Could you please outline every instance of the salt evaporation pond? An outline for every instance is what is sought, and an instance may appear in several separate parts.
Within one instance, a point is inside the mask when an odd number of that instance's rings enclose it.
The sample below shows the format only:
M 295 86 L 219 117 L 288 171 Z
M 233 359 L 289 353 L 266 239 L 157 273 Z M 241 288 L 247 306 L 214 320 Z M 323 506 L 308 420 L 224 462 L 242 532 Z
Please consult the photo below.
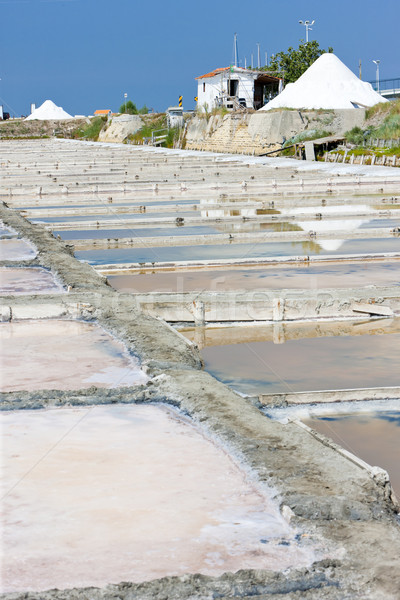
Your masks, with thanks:
M 0 239 L 5 239 L 15 237 L 17 236 L 17 232 L 13 229 L 9 227 L 5 226 L 5 225 L 1 220 L 0 223 Z
M 196 211 L 184 212 L 175 212 L 155 212 L 145 213 L 147 212 L 123 213 L 112 212 L 105 214 L 77 215 L 30 218 L 31 223 L 43 223 L 75 223 L 93 221 L 118 221 L 124 226 L 126 220 L 145 219 L 151 219 L 168 218 L 173 219 L 177 217 L 186 217 L 196 215 Z
M 326 414 L 319 416 L 315 415 L 307 419 L 302 419 L 308 426 L 325 435 L 341 446 L 359 457 L 372 466 L 379 466 L 389 472 L 391 482 L 396 494 L 400 498 L 400 464 L 399 460 L 400 450 L 400 411 L 338 414 L 332 410 L 331 414 Z
M 24 390 L 58 389 L 63 390 L 86 388 L 97 386 L 107 388 L 122 387 L 145 383 L 148 379 L 134 357 L 129 356 L 122 344 L 97 325 L 77 321 L 49 320 L 37 320 L 6 323 L 0 323 L 1 351 L 1 369 L 0 391 L 6 392 Z M 23 368 L 20 364 L 23 355 Z
M 218 379 L 242 393 L 251 395 L 307 391 L 400 386 L 400 333 L 386 333 L 373 335 L 355 335 L 293 339 L 286 341 L 277 335 L 276 344 L 272 341 L 248 341 L 202 348 L 201 352 L 205 365 L 205 369 Z
M 397 259 L 392 261 L 350 262 L 333 264 L 327 263 L 290 266 L 276 265 L 261 267 L 233 268 L 229 269 L 181 270 L 166 272 L 160 272 L 152 271 L 144 273 L 113 275 L 108 276 L 108 283 L 116 289 L 123 292 L 142 293 L 161 291 L 165 292 L 218 291 L 271 289 L 311 289 L 357 287 L 372 285 L 385 286 L 400 285 L 400 263 Z
M 36 257 L 37 251 L 35 247 L 29 242 L 25 240 L 12 238 L 13 239 L 0 239 L 0 261 L 16 261 L 31 260 Z
M 77 586 L 101 586 L 122 581 L 142 581 L 165 576 L 198 573 L 217 576 L 224 572 L 250 568 L 280 570 L 308 565 L 316 559 L 311 542 L 294 531 L 281 516 L 270 491 L 253 480 L 244 468 L 177 411 L 161 406 L 109 406 L 88 408 L 9 412 L 0 414 L 4 443 L 3 509 L 5 522 L 3 540 L 7 550 L 3 558 L 2 592 L 71 588 Z
M 371 239 L 339 240 L 326 240 L 319 242 L 308 241 L 300 242 L 270 242 L 264 243 L 258 242 L 246 244 L 224 245 L 199 245 L 175 247 L 153 247 L 109 249 L 82 251 L 75 252 L 76 258 L 94 265 L 157 262 L 174 262 L 194 260 L 243 259 L 257 258 L 261 257 L 270 258 L 290 256 L 342 255 L 395 252 L 400 252 L 400 238 Z
M 180 227 L 153 228 L 100 229 L 78 230 L 66 230 L 58 232 L 52 232 L 58 235 L 64 240 L 86 239 L 87 240 L 130 238 L 153 237 L 164 237 L 186 235 L 202 235 L 217 234 L 220 232 L 216 229 L 208 226 Z
M 44 294 L 63 293 L 63 288 L 55 279 L 52 273 L 42 268 L 37 267 L 23 268 L 0 267 L 0 294 L 11 294 L 15 295 L 32 294 Z

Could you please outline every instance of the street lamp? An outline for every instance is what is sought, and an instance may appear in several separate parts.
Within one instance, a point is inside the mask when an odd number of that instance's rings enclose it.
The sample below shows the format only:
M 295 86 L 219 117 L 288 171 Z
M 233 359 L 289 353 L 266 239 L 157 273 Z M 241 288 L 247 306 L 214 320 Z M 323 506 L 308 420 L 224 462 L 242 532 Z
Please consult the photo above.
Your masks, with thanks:
M 376 81 L 377 91 L 379 94 L 380 90 L 379 71 L 379 68 L 380 60 L 373 60 L 372 62 L 376 64 Z
M 309 20 L 304 20 L 306 21 L 299 20 L 299 24 L 304 25 L 306 29 L 306 43 L 308 43 L 308 31 L 311 30 L 312 30 L 311 27 L 315 22 L 315 20 L 314 19 L 311 23 Z
M 126 93 L 124 93 L 124 112 L 126 113 L 127 108 L 126 107 L 127 98 L 128 94 Z

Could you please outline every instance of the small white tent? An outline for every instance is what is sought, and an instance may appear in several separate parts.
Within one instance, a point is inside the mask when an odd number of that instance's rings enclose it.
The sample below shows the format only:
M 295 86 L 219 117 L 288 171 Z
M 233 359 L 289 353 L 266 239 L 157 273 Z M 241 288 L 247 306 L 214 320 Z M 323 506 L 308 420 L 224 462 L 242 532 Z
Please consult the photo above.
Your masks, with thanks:
M 73 117 L 66 112 L 60 107 L 50 100 L 46 100 L 43 104 L 32 112 L 25 120 L 61 120 L 72 119 Z
M 296 82 L 288 84 L 281 93 L 259 110 L 266 111 L 274 108 L 313 109 L 351 109 L 365 106 L 369 107 L 381 102 L 387 102 L 385 98 L 373 90 L 371 84 L 360 80 L 338 57 L 331 53 L 324 53 L 310 66 Z

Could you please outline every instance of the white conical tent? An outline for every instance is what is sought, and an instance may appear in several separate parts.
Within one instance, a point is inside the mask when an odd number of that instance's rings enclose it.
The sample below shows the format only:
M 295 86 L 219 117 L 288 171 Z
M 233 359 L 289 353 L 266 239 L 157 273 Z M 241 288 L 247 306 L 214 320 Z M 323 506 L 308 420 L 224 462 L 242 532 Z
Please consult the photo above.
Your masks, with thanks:
M 281 93 L 259 110 L 266 111 L 274 108 L 313 109 L 351 109 L 365 106 L 369 107 L 381 102 L 388 102 L 385 98 L 373 90 L 371 84 L 360 80 L 338 57 L 331 53 L 324 53 L 311 65 L 295 83 L 289 83 Z
M 60 107 L 50 100 L 46 100 L 43 104 L 32 112 L 25 120 L 61 120 L 72 119 L 73 117 L 66 112 Z

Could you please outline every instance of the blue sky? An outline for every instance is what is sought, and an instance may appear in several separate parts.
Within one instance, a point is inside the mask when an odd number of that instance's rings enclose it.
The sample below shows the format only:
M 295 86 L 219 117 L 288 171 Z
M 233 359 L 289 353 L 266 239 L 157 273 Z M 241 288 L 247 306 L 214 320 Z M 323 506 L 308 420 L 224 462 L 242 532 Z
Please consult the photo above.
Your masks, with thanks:
M 322 48 L 333 47 L 334 51 L 347 66 L 358 74 L 358 63 L 361 58 L 363 80 L 375 79 L 374 59 L 380 59 L 380 78 L 400 77 L 400 47 L 399 40 L 400 0 L 331 0 L 261 0 L 251 3 L 240 0 L 220 1 L 140 0 L 0 0 L 1 27 L 0 44 L 0 103 L 14 115 L 28 114 L 30 103 L 40 104 L 49 98 L 72 114 L 91 114 L 98 108 L 117 110 L 123 102 L 124 91 L 139 107 L 144 104 L 158 111 L 177 103 L 178 95 L 183 94 L 185 108 L 194 108 L 196 85 L 194 78 L 215 68 L 229 65 L 233 58 L 233 35 L 238 32 L 239 59 L 250 61 L 251 53 L 257 56 L 257 43 L 260 43 L 261 57 L 298 45 L 305 36 L 304 27 L 298 24 L 299 19 L 316 19 L 309 40 L 316 39 Z

